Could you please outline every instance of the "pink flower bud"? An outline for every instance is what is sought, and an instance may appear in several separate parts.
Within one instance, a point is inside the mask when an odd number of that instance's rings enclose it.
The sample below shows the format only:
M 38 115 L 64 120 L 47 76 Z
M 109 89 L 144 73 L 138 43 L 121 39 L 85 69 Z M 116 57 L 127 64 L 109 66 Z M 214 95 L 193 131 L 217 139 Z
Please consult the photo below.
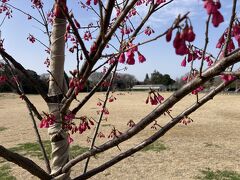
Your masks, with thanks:
M 140 63 L 142 63 L 146 61 L 146 59 L 139 51 L 138 54 L 138 59 Z
M 224 18 L 220 12 L 218 10 L 217 12 L 213 14 L 212 19 L 212 23 L 214 27 L 218 27 L 220 23 L 224 22 Z
M 172 29 L 171 28 L 169 29 L 168 30 L 166 34 L 166 41 L 169 42 L 171 41 L 172 33 Z
M 181 66 L 186 67 L 186 58 L 185 56 L 181 63 Z
M 118 60 L 120 63 L 125 63 L 125 54 L 123 53 L 121 53 Z

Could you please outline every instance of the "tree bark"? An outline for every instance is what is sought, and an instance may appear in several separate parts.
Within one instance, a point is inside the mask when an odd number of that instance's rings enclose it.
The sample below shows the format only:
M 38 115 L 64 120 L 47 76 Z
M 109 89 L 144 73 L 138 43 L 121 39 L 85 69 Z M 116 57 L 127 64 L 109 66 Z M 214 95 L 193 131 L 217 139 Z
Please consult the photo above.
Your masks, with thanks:
M 16 164 L 29 172 L 33 175 L 37 176 L 38 178 L 48 180 L 52 179 L 52 177 L 48 174 L 41 168 L 35 163 L 31 160 L 16 153 L 14 153 L 12 152 L 0 145 L 0 156 L 7 160 Z

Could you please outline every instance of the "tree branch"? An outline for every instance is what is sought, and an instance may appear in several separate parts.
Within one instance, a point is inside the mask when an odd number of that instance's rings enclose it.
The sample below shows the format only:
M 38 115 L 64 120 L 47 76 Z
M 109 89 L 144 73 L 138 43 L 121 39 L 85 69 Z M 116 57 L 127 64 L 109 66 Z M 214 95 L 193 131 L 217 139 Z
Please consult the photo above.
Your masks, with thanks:
M 116 65 L 110 81 L 110 87 L 109 85 L 106 93 L 105 98 L 102 108 L 103 109 L 105 109 L 107 104 L 111 88 L 112 87 L 115 75 L 116 74 L 117 66 L 118 63 L 116 63 Z M 98 133 L 102 120 L 104 113 L 103 111 L 102 111 L 99 117 L 99 120 L 97 122 L 97 126 L 96 126 L 94 134 L 92 140 L 90 148 L 90 150 L 93 149 L 94 145 L 95 147 L 95 143 Z M 86 163 L 85 162 L 84 173 L 88 172 L 87 171 L 88 166 L 90 159 L 90 157 L 88 157 Z M 116 62 L 118 62 L 117 60 Z
M 146 139 L 139 144 L 132 148 L 116 156 L 110 160 L 100 166 L 89 171 L 84 174 L 77 177 L 72 180 L 81 180 L 89 178 L 96 174 L 101 172 L 112 166 L 117 163 L 126 158 L 139 151 L 145 147 L 149 145 L 161 137 L 178 123 L 184 117 L 189 115 L 195 111 L 211 99 L 220 92 L 226 87 L 234 81 L 230 81 L 232 82 L 222 83 L 216 88 L 199 100 L 199 101 L 188 108 L 176 117 L 174 118 L 164 126 L 157 132 L 150 137 Z
M 211 13 L 208 17 L 208 18 L 206 22 L 205 38 L 205 43 L 204 47 L 201 61 L 200 70 L 199 71 L 201 77 L 202 74 L 203 66 L 204 64 L 205 56 L 207 48 L 207 46 L 209 42 L 208 31 L 209 33 L 209 26 L 211 15 Z
M 231 37 L 231 35 L 233 24 L 235 18 L 236 12 L 236 8 L 237 0 L 233 0 L 233 4 L 231 17 L 230 22 L 228 28 L 227 36 L 224 48 L 223 49 L 224 56 L 227 56 L 228 52 L 228 45 L 230 41 Z
M 97 148 L 96 148 L 81 155 L 71 160 L 63 167 L 62 172 L 66 172 L 73 166 L 77 163 L 91 156 L 93 156 L 98 153 L 105 151 L 110 148 L 114 147 L 122 142 L 127 140 L 144 129 L 144 128 L 169 109 L 182 99 L 184 97 L 202 84 L 206 82 L 213 77 L 220 74 L 225 68 L 240 61 L 240 51 L 238 51 L 233 54 L 229 56 L 224 58 L 220 61 L 219 61 L 208 69 L 202 74 L 202 77 L 198 76 L 190 82 L 188 83 L 163 102 L 162 104 L 149 114 L 143 118 L 132 128 L 126 132 L 121 135 L 117 138 L 107 142 Z
M 43 155 L 46 166 L 48 173 L 52 172 L 51 171 L 49 160 L 47 156 L 46 151 L 43 145 L 41 137 L 36 124 L 35 118 L 32 112 L 34 112 L 36 113 L 41 117 L 36 108 L 35 107 L 26 96 L 23 90 L 22 85 L 18 80 L 19 79 L 15 79 L 16 87 L 9 82 L 9 85 L 11 85 L 11 87 L 15 88 L 19 95 L 21 95 L 21 99 L 22 98 L 24 99 L 29 112 L 29 114 L 31 118 L 37 139 L 38 142 Z M 4 58 L 5 61 L 7 66 L 11 73 L 12 77 L 16 77 L 15 76 L 13 68 L 8 61 Z M 32 108 L 35 108 L 33 111 Z
M 117 64 L 117 61 L 115 61 L 114 64 L 111 65 L 108 70 L 102 78 L 86 97 L 79 103 L 77 107 L 75 107 L 72 111 L 73 114 L 76 114 L 84 105 L 94 94 L 101 85 L 103 81 L 107 78 L 113 69 Z
M 80 45 L 84 55 L 88 63 L 89 63 L 91 59 L 90 58 L 88 52 L 88 50 L 87 50 L 85 45 L 79 33 L 78 34 L 78 30 L 75 25 L 72 19 L 68 13 L 66 13 L 63 11 L 64 14 L 69 23 L 72 28 L 74 34 L 77 39 L 77 41 L 78 41 Z
M 16 164 L 29 172 L 33 175 L 36 176 L 41 179 L 47 180 L 51 180 L 53 178 L 48 174 L 40 167 L 34 162 L 31 160 L 16 153 L 14 153 L 10 151 L 1 145 L 0 146 L 0 156 L 7 160 L 7 161 L 14 162 L 12 163 Z
M 13 66 L 21 72 L 23 73 L 23 74 L 29 81 L 46 102 L 50 101 L 49 100 L 48 96 L 47 95 L 38 84 L 39 83 L 28 74 L 26 69 L 11 56 L 6 52 L 2 49 L 0 47 L 0 52 L 1 56 L 5 57 L 9 62 L 12 62 L 10 63 L 14 65 Z

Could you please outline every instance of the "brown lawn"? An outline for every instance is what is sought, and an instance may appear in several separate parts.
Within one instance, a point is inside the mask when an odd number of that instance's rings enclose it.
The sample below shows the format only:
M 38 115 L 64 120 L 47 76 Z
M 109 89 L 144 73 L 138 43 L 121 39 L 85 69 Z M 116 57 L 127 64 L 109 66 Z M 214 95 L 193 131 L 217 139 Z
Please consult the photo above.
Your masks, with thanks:
M 143 179 L 156 180 L 181 179 L 194 179 L 201 174 L 200 170 L 207 168 L 214 170 L 231 170 L 240 172 L 240 168 L 239 164 L 240 160 L 240 133 L 239 129 L 240 125 L 240 102 L 240 96 L 236 95 L 219 95 L 210 102 L 194 113 L 190 117 L 195 121 L 187 126 L 179 124 L 171 130 L 163 137 L 159 140 L 168 148 L 160 152 L 150 151 L 140 151 L 133 156 L 124 160 L 107 170 L 92 178 L 97 180 L 124 179 L 134 180 Z M 1 144 L 8 148 L 17 146 L 17 144 L 36 141 L 32 123 L 30 119 L 24 102 L 14 94 L 0 94 L 0 127 L 4 127 L 8 129 L 0 131 L 0 140 Z M 137 122 L 151 111 L 154 107 L 145 104 L 145 100 L 147 96 L 147 92 L 134 92 L 123 95 L 115 94 L 117 101 L 108 105 L 110 113 L 108 120 L 103 122 L 104 126 L 101 127 L 101 131 L 107 135 L 111 132 L 111 127 L 109 124 L 113 125 L 118 129 L 123 132 L 128 128 L 127 122 L 131 119 Z M 96 105 L 98 98 L 104 98 L 103 93 L 97 93 L 92 99 L 78 114 L 83 115 L 91 116 L 97 119 L 98 116 L 96 112 L 98 108 Z M 123 143 L 119 146 L 122 151 L 139 143 L 148 136 L 156 132 L 148 126 L 144 131 L 128 141 Z M 92 158 L 89 169 L 101 164 L 120 152 L 117 148 L 113 148 L 105 153 L 98 155 L 96 159 Z M 195 101 L 195 96 L 189 95 L 182 101 L 172 108 L 172 115 L 175 116 Z M 26 171 L 11 163 L 12 175 L 21 180 L 35 179 Z M 78 134 L 74 136 L 75 140 L 73 144 L 88 147 L 87 137 L 92 136 L 92 132 L 88 132 L 82 135 Z M 40 111 L 47 111 L 47 107 L 39 96 L 31 95 L 30 98 Z M 72 173 L 73 177 L 81 173 L 83 168 L 84 162 L 72 168 Z M 48 140 L 47 129 L 41 129 L 40 132 L 44 140 Z M 163 116 L 158 119 L 159 124 L 163 125 L 170 117 Z M 35 157 L 31 158 L 45 169 L 44 162 Z M 98 139 L 98 145 L 109 139 Z M 163 93 L 163 97 L 168 97 L 170 93 Z M 80 99 L 85 94 L 80 94 Z

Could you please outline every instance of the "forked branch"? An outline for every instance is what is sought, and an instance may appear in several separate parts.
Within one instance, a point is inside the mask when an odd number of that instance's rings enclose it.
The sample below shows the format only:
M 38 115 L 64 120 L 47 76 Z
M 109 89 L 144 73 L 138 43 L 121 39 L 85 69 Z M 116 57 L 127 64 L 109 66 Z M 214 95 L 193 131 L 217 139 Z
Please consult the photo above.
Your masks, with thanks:
M 96 174 L 101 172 L 112 166 L 117 163 L 126 158 L 139 151 L 145 147 L 149 145 L 161 137 L 168 131 L 172 128 L 177 124 L 178 124 L 180 120 L 189 115 L 198 109 L 206 103 L 223 90 L 230 84 L 234 81 L 230 81 L 226 83 L 222 83 L 217 87 L 203 97 L 197 102 L 188 108 L 170 121 L 157 132 L 134 147 L 116 156 L 110 160 L 96 168 L 93 169 L 73 179 L 76 180 L 81 180 L 89 178 L 95 175 Z

